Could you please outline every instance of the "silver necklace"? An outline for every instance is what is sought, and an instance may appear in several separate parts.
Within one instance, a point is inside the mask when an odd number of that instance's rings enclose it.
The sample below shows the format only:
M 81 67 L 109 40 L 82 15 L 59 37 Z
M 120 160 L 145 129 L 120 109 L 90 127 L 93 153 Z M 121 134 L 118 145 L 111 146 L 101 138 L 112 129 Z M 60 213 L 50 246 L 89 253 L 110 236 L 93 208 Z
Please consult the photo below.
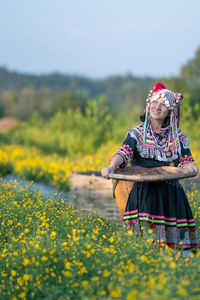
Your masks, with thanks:
M 163 142 L 162 147 L 163 147 L 165 152 L 166 152 L 167 156 L 170 156 L 171 154 L 171 152 L 169 150 L 168 142 L 169 130 L 168 133 L 165 138 L 164 137 L 166 130 L 165 131 L 162 135 L 161 133 L 162 138 L 163 136 L 162 140 L 162 144 Z M 154 131 L 151 123 L 151 128 L 153 136 L 154 139 L 157 145 L 159 145 L 159 142 L 154 133 Z M 169 126 L 165 128 L 165 129 L 169 128 Z

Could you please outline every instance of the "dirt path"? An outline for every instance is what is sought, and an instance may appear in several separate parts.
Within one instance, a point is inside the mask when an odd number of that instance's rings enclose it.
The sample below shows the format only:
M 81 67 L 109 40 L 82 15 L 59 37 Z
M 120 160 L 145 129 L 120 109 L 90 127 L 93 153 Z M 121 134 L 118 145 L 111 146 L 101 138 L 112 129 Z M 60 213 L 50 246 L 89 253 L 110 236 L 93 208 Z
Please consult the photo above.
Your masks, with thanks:
M 10 117 L 6 117 L 1 119 L 0 120 L 0 133 L 3 132 L 5 132 L 12 128 L 12 127 L 18 123 L 18 120 L 16 118 Z

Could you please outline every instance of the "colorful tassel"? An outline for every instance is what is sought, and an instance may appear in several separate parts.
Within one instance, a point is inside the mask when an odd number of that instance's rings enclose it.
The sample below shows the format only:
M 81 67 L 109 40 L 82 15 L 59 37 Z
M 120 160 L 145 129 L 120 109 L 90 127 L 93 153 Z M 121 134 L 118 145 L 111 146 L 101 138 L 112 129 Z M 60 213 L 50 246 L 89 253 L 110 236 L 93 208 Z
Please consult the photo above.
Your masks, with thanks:
M 143 137 L 144 141 L 146 141 L 147 127 L 148 129 L 149 119 L 149 111 L 150 105 L 149 103 L 146 107 L 145 118 L 144 126 L 144 130 Z

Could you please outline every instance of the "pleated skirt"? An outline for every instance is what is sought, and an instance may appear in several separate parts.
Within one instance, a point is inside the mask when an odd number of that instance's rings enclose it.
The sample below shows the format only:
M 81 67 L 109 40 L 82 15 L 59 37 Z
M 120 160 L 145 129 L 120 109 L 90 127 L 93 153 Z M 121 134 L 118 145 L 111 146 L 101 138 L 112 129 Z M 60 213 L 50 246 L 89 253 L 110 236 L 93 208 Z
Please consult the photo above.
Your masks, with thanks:
M 130 193 L 127 203 L 123 219 L 123 223 L 133 231 L 133 234 L 141 234 L 152 238 L 154 243 L 161 245 L 167 245 L 170 247 L 175 247 L 184 249 L 199 248 L 199 243 L 195 223 L 192 211 L 186 195 L 181 184 L 177 181 L 164 181 L 160 182 L 149 182 L 135 183 Z

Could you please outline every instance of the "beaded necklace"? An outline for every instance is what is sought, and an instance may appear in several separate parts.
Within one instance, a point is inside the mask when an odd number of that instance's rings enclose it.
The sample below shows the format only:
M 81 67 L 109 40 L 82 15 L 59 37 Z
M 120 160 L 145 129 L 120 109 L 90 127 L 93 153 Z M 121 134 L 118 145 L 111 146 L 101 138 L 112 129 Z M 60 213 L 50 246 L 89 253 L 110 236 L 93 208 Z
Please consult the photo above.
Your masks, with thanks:
M 150 125 L 152 133 L 152 135 L 157 145 L 163 145 L 161 146 L 166 148 L 163 150 L 167 151 L 169 150 L 168 143 L 168 139 L 170 130 L 168 130 L 166 137 L 162 139 L 162 142 L 159 141 L 155 135 L 152 125 L 152 121 L 150 124 Z M 170 126 L 165 127 L 167 128 L 160 128 L 160 132 L 162 130 L 165 132 L 163 133 L 161 133 L 161 137 L 164 134 L 165 134 L 166 130 L 171 128 L 170 127 Z
M 165 152 L 167 157 L 170 164 L 170 166 L 174 166 L 174 163 L 172 157 L 172 152 L 170 151 L 169 144 L 169 138 L 170 130 L 170 126 L 166 127 L 167 128 L 162 128 L 163 130 L 166 129 L 163 133 L 160 134 L 165 134 L 165 133 L 168 128 L 168 131 L 165 138 L 161 140 L 163 141 L 161 142 L 160 143 L 158 139 L 157 139 L 155 134 L 151 123 L 150 124 L 151 129 L 152 133 L 152 136 L 158 146 L 160 144 Z

